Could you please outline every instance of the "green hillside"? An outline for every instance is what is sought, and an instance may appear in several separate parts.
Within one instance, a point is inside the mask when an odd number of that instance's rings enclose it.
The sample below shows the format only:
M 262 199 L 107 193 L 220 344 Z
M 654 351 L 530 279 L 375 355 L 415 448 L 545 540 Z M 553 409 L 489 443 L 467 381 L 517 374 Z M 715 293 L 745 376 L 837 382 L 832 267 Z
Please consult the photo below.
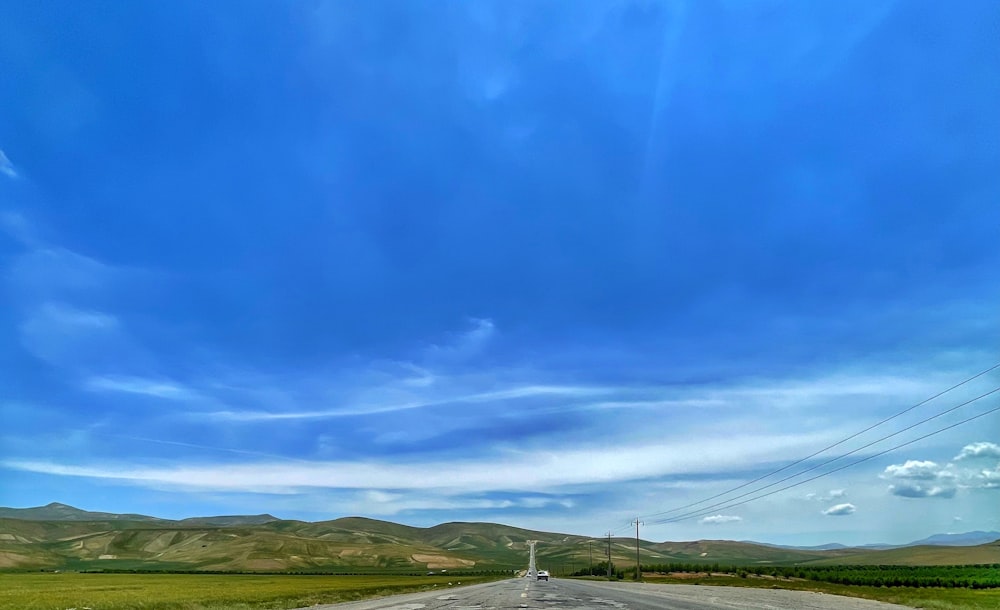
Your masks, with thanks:
M 694 562 L 717 563 L 731 565 L 765 564 L 789 564 L 806 562 L 823 558 L 835 558 L 851 551 L 837 550 L 809 550 L 787 549 L 758 544 L 720 540 L 700 540 L 691 542 L 665 542 L 651 546 L 661 555 L 660 562 Z
M 138 521 L 168 521 L 154 517 L 136 514 L 122 514 L 86 511 L 64 504 L 54 502 L 44 506 L 20 509 L 0 507 L 0 518 L 11 518 L 27 520 L 57 521 L 86 521 L 109 520 Z
M 356 516 L 319 522 L 279 520 L 269 515 L 210 517 L 173 521 L 141 516 L 115 515 L 105 519 L 83 517 L 104 516 L 59 504 L 35 509 L 2 509 L 28 518 L 0 518 L 0 569 L 138 569 L 161 570 L 399 572 L 451 570 L 515 570 L 527 567 L 529 541 L 535 541 L 538 567 L 563 575 L 606 560 L 609 540 L 560 533 L 542 532 L 491 523 L 447 523 L 424 529 Z M 748 566 L 787 565 L 927 565 L 1000 563 L 1000 542 L 972 547 L 919 546 L 880 551 L 865 549 L 803 550 L 732 541 L 704 540 L 689 542 L 640 542 L 640 559 L 643 564 L 685 563 Z M 623 537 L 610 539 L 611 561 L 620 567 L 633 566 L 636 558 L 635 538 Z M 58 519 L 40 519 L 54 513 Z
M 357 570 L 401 571 L 424 570 L 429 564 L 447 567 L 474 567 L 476 561 L 441 552 L 438 548 L 412 540 L 382 538 L 350 533 L 330 539 L 301 536 L 294 532 L 275 531 L 265 526 L 228 526 L 210 527 L 163 525 L 150 526 L 142 522 L 47 522 L 4 519 L 0 521 L 0 568 L 11 568 L 252 570 L 265 571 Z

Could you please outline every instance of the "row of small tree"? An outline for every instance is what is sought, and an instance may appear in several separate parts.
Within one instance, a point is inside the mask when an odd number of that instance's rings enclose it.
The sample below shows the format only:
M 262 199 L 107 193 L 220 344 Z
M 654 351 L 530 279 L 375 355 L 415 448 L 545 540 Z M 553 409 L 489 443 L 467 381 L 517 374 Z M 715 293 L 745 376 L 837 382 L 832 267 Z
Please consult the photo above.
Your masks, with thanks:
M 948 566 L 906 566 L 886 565 L 864 566 L 727 566 L 718 564 L 668 563 L 641 566 L 644 573 L 717 573 L 732 574 L 744 578 L 752 575 L 802 579 L 840 584 L 885 587 L 928 587 L 981 589 L 990 588 L 1000 588 L 1000 564 L 991 564 Z
M 613 579 L 621 580 L 625 578 L 625 571 L 616 567 L 613 563 L 610 564 L 610 573 L 609 571 L 609 561 L 602 561 L 595 564 L 591 567 L 585 567 L 573 573 L 572 576 L 596 576 L 607 577 L 609 573 Z M 634 572 L 634 568 L 631 572 Z

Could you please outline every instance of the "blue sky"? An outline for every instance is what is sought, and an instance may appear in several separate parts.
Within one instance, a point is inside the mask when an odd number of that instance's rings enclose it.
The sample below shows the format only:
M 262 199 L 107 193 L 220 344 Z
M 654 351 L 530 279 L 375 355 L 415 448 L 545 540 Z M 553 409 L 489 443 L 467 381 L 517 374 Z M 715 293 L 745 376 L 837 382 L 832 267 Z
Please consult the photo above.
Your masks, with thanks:
M 1000 57 L 994 52 L 1000 8 L 995 2 L 504 2 L 6 2 L 0 13 L 0 505 L 23 507 L 60 501 L 88 509 L 172 517 L 261 512 L 313 521 L 357 514 L 422 526 L 453 520 L 479 520 L 597 536 L 642 516 L 649 539 L 733 538 L 800 544 L 906 541 L 941 532 L 1000 528 L 1000 416 L 994 413 L 836 473 L 750 503 L 664 524 L 662 512 L 721 493 L 836 442 L 997 363 L 1000 302 Z M 855 449 L 859 459 L 999 406 L 996 393 L 866 449 L 861 446 L 1000 386 L 997 370 L 802 465 Z

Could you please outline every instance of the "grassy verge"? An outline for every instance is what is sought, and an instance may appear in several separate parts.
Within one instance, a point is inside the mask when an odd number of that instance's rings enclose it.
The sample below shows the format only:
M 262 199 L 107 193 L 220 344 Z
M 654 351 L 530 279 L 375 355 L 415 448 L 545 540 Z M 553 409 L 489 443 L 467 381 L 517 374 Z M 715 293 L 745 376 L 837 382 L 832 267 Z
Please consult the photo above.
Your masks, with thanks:
M 424 590 L 484 582 L 501 578 L 480 576 L 451 578 L 438 576 L 336 576 L 314 575 L 188 574 L 150 574 L 0 573 L 0 610 L 63 610 L 71 608 L 101 610 L 281 610 Z
M 646 574 L 644 580 L 651 583 L 711 585 L 802 590 L 869 599 L 913 607 L 935 610 L 994 609 L 1000 608 L 1000 589 L 984 589 L 980 590 L 945 588 L 878 587 L 845 585 L 803 580 L 777 580 L 762 578 L 741 578 L 722 576 L 689 577 L 679 578 Z

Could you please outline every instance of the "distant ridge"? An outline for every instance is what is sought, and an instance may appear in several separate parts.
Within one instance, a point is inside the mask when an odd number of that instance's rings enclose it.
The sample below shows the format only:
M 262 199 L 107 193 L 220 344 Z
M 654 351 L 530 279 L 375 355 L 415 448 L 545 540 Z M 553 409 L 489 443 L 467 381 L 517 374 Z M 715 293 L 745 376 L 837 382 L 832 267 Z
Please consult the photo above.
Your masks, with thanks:
M 749 544 L 758 544 L 783 549 L 806 550 L 870 549 L 875 550 L 887 550 L 919 546 L 978 546 L 994 542 L 1000 541 L 1000 531 L 977 531 L 962 533 L 936 534 L 923 539 L 903 544 L 876 543 L 851 546 L 835 543 L 812 546 L 781 545 L 751 541 L 740 541 Z
M 833 550 L 837 550 L 851 548 L 846 545 L 838 543 L 829 543 L 820 545 L 804 546 L 784 545 L 762 542 L 758 542 L 750 540 L 741 540 L 740 543 L 750 544 L 754 544 L 781 549 L 804 550 L 812 551 Z
M 450 522 L 428 527 L 417 527 L 361 517 L 349 517 L 317 522 L 276 519 L 270 514 L 203 517 L 171 520 L 146 516 L 85 511 L 62 503 L 30 508 L 0 508 L 0 569 L 280 571 L 421 572 L 428 570 L 523 570 L 531 541 L 537 541 L 539 567 L 564 573 L 591 562 L 598 542 L 587 536 L 529 530 L 496 523 Z M 933 537 L 938 543 L 883 550 L 829 544 L 822 548 L 800 549 L 725 540 L 701 540 L 685 542 L 637 542 L 644 564 L 800 565 L 862 564 L 867 565 L 951 565 L 1000 563 L 1000 541 L 970 546 L 945 546 L 942 542 L 956 540 L 969 544 L 982 537 L 992 538 L 997 532 L 971 532 Z M 610 547 L 615 565 L 631 565 L 636 556 L 636 540 L 628 536 L 611 538 Z
M 172 520 L 138 514 L 123 514 L 88 511 L 57 502 L 53 502 L 44 506 L 27 508 L 10 508 L 0 507 L 0 518 L 6 518 L 36 521 L 145 521 L 163 524 L 175 523 L 193 526 L 218 526 L 259 525 L 280 520 L 269 514 L 196 517 L 179 520 Z
M 10 508 L 0 507 L 0 518 L 8 518 L 39 521 L 100 521 L 111 520 L 134 521 L 153 521 L 160 522 L 165 520 L 150 516 L 137 514 L 122 514 L 86 511 L 61 503 L 53 502 L 44 506 L 27 508 Z
M 260 514 L 258 515 L 243 515 L 200 517 L 182 519 L 177 522 L 184 525 L 207 526 L 227 526 L 250 525 L 260 525 L 280 520 L 276 517 L 269 514 Z
M 971 532 L 950 534 L 937 534 L 921 540 L 911 543 L 905 546 L 926 545 L 955 546 L 976 546 L 996 541 L 1000 541 L 1000 532 L 996 531 L 973 531 Z
M 877 543 L 851 546 L 838 543 L 828 543 L 820 545 L 802 546 L 766 543 L 744 540 L 743 542 L 749 544 L 758 544 L 783 549 L 793 550 L 816 551 L 848 550 L 853 549 L 878 550 L 885 550 L 898 548 L 919 544 L 917 543 L 911 543 L 904 545 L 893 545 L 881 543 Z

